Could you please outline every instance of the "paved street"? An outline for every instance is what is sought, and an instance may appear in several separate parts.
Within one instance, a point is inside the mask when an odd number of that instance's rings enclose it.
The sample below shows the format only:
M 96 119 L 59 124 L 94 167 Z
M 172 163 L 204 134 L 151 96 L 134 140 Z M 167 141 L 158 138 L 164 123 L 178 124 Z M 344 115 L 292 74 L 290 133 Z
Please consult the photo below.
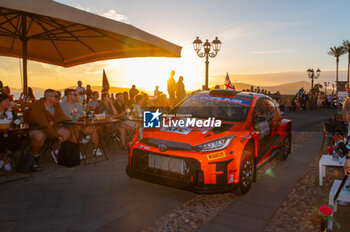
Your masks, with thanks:
M 163 186 L 129 178 L 124 171 L 127 163 L 127 154 L 123 151 L 116 149 L 110 160 L 92 165 L 69 168 L 60 167 L 51 162 L 44 164 L 44 173 L 35 173 L 33 177 L 0 185 L 0 231 L 138 231 L 146 228 L 162 216 L 198 196 L 191 192 Z M 264 227 L 277 209 L 297 180 L 304 172 L 315 153 L 319 150 L 321 134 L 321 121 L 327 119 L 333 111 L 328 110 L 293 113 L 286 113 L 286 118 L 293 119 L 293 133 L 295 134 L 319 128 L 319 132 L 315 131 L 315 135 L 308 139 L 292 153 L 288 160 L 273 168 L 276 178 L 272 179 L 266 176 L 260 179 L 246 196 L 238 197 L 218 215 L 202 227 L 199 231 L 262 231 Z

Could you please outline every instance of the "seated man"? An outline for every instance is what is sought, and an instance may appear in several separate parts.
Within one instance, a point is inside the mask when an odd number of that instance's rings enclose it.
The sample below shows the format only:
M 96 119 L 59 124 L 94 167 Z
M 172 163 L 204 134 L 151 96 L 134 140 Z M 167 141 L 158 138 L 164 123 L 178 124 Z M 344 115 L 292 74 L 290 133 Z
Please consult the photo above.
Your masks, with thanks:
M 34 157 L 39 157 L 39 153 L 41 148 L 44 144 L 46 137 L 52 137 L 58 139 L 58 147 L 64 141 L 71 141 L 71 131 L 67 128 L 60 125 L 60 123 L 68 119 L 64 114 L 58 102 L 58 98 L 57 91 L 51 89 L 47 89 L 44 93 L 44 98 L 40 99 L 39 101 L 35 102 L 30 113 L 29 118 L 29 123 L 39 123 L 40 127 L 41 126 L 47 127 L 42 130 L 36 130 L 31 132 L 31 145 Z M 56 150 L 57 154 L 59 152 Z
M 15 132 L 11 132 L 1 133 L 1 130 L 0 132 L 0 169 L 3 168 L 7 171 L 11 171 L 12 168 L 8 158 L 8 156 L 20 148 L 20 142 Z M 10 100 L 8 95 L 4 93 L 0 92 L 0 120 L 7 123 L 13 120 L 14 120 L 18 119 L 16 113 L 12 111 L 10 104 Z
M 83 117 L 84 115 L 84 110 L 83 106 L 79 103 L 79 96 L 77 90 L 73 89 L 67 89 L 69 90 L 65 91 L 67 95 L 67 101 L 62 102 L 61 105 L 63 111 L 66 116 L 71 120 L 78 120 L 78 119 Z M 98 134 L 95 126 L 89 126 L 81 127 L 75 126 L 74 128 L 74 132 L 76 136 L 72 136 L 73 141 L 74 140 L 79 139 L 79 136 L 80 132 L 91 135 L 91 140 L 94 145 L 95 148 L 93 152 L 96 156 L 100 156 L 103 155 L 100 149 L 99 147 L 98 149 L 99 139 Z

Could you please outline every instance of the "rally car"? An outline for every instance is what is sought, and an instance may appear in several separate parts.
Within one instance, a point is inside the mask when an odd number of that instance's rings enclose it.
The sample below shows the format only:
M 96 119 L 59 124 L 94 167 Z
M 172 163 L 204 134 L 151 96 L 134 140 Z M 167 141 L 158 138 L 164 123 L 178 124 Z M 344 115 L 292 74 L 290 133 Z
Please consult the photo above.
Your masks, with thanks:
M 129 160 L 126 171 L 129 176 L 167 185 L 188 189 L 198 193 L 225 192 L 235 190 L 239 193 L 246 194 L 255 180 L 257 168 L 277 156 L 284 161 L 291 152 L 291 145 L 292 121 L 283 118 L 276 101 L 266 95 L 241 91 L 215 89 L 215 90 L 198 92 L 187 98 L 172 109 L 168 115 L 160 115 L 159 111 L 153 112 L 154 116 L 152 120 L 158 116 L 161 120 L 154 124 L 143 125 L 130 143 L 128 156 Z M 157 128 L 145 128 L 151 126 Z

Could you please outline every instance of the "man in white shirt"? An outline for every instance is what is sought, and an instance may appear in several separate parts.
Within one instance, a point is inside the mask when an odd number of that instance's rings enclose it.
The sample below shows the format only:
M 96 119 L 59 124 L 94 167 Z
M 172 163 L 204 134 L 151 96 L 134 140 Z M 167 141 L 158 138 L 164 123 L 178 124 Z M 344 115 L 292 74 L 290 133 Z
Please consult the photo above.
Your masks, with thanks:
M 67 95 L 67 101 L 65 101 L 61 103 L 61 107 L 65 115 L 69 118 L 73 120 L 77 120 L 82 117 L 83 117 L 84 113 L 84 109 L 82 105 L 79 103 L 77 90 L 72 89 L 70 89 L 66 91 Z M 98 147 L 99 142 L 99 138 L 95 126 L 88 126 L 80 127 L 76 126 L 78 127 L 74 127 L 74 132 L 76 136 L 77 137 L 74 139 L 79 138 L 80 133 L 91 135 L 91 140 L 95 148 L 93 152 L 96 156 L 100 156 L 103 155 L 101 151 Z
M 86 103 L 85 102 L 85 97 L 86 91 L 84 87 L 82 87 L 82 81 L 78 80 L 80 81 L 77 82 L 78 86 L 76 89 L 79 95 L 79 102 L 82 104 Z

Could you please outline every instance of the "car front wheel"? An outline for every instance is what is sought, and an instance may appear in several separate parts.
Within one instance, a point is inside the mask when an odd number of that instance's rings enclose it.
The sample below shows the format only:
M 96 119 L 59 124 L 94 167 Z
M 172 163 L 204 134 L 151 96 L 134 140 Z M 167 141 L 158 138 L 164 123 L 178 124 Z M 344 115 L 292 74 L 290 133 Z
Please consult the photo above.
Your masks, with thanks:
M 288 131 L 286 131 L 286 134 L 284 139 L 283 142 L 280 152 L 280 159 L 282 160 L 286 160 L 289 155 L 291 152 L 291 133 Z
M 240 195 L 246 194 L 249 191 L 253 181 L 255 169 L 254 160 L 254 150 L 252 147 L 248 146 L 243 152 L 240 169 L 240 174 L 239 187 L 237 193 Z

